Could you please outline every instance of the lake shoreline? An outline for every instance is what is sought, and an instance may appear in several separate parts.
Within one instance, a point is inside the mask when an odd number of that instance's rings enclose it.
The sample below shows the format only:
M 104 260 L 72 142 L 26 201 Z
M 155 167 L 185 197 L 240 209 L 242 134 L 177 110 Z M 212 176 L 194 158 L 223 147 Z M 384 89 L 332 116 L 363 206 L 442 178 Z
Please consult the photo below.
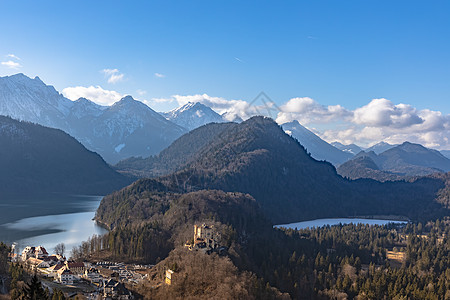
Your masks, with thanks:
M 410 221 L 403 218 L 400 220 L 393 220 L 393 218 L 387 219 L 363 218 L 359 218 L 353 217 L 351 218 L 332 218 L 316 219 L 305 221 L 291 223 L 285 224 L 274 225 L 274 228 L 304 229 L 309 228 L 315 228 L 327 226 L 335 226 L 341 224 L 355 224 L 378 225 L 385 225 L 394 223 L 395 224 L 404 224 Z

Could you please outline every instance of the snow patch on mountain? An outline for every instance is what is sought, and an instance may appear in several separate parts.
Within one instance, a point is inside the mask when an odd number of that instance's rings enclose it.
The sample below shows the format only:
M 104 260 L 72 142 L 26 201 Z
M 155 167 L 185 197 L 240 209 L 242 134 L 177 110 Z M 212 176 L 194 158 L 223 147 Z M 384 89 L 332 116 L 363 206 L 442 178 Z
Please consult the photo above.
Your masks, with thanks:
M 120 145 L 116 146 L 114 150 L 115 150 L 115 152 L 119 153 L 125 146 L 125 144 L 118 144 Z

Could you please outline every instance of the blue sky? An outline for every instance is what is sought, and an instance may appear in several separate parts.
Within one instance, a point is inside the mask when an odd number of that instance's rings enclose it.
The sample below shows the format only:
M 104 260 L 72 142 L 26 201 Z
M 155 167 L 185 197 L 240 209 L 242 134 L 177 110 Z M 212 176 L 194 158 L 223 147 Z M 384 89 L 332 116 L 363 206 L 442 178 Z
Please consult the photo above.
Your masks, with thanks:
M 426 109 L 440 112 L 446 117 L 450 112 L 450 1 L 355 1 L 75 1 L 0 1 L 0 62 L 0 76 L 21 72 L 40 78 L 60 91 L 68 87 L 97 87 L 123 95 L 130 94 L 143 100 L 157 110 L 167 110 L 179 105 L 180 101 L 156 101 L 151 99 L 174 99 L 173 95 L 206 95 L 213 97 L 250 101 L 261 91 L 265 91 L 280 107 L 295 97 L 309 97 L 322 107 L 339 105 L 352 112 L 379 98 L 389 99 L 392 105 L 407 104 L 419 111 Z M 323 134 L 326 129 L 321 121 L 309 124 Z M 353 126 L 368 126 L 354 121 Z

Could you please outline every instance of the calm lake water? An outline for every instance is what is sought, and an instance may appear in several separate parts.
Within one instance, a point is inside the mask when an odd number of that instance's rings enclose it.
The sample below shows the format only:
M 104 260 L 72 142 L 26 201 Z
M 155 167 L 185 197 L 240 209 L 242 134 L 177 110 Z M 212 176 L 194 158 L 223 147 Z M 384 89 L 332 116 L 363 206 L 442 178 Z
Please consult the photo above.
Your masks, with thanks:
M 348 224 L 352 223 L 355 224 L 383 225 L 390 223 L 394 223 L 398 224 L 407 223 L 404 221 L 382 220 L 380 219 L 371 219 L 349 218 L 332 218 L 328 219 L 319 219 L 287 224 L 277 225 L 274 227 L 285 227 L 283 228 L 302 229 L 316 227 L 321 227 L 329 225 Z
M 28 245 L 33 246 L 43 245 L 51 254 L 56 244 L 63 243 L 66 245 L 66 255 L 70 255 L 71 249 L 95 234 L 100 235 L 108 231 L 98 225 L 91 219 L 95 216 L 95 212 L 103 196 L 54 195 L 40 195 L 35 198 L 36 201 L 30 201 L 20 197 L 3 201 L 0 204 L 0 240 L 11 243 L 16 242 L 20 251 Z M 9 209 L 13 214 L 6 214 Z M 42 206 L 46 206 L 44 210 Z

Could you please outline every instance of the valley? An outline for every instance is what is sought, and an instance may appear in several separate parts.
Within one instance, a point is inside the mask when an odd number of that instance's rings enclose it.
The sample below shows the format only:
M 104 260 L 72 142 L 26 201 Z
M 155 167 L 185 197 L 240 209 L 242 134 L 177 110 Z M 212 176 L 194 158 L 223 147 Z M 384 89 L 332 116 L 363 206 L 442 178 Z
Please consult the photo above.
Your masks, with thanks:
M 71 279 L 79 288 L 73 289 L 59 277 L 50 280 L 46 264 L 39 261 L 40 278 L 33 279 L 27 270 L 18 279 L 4 271 L 12 280 L 11 293 L 26 294 L 26 287 L 35 279 L 67 296 L 72 290 L 84 297 L 108 297 L 109 285 L 122 289 L 124 297 L 140 298 L 215 297 L 259 299 L 315 299 L 378 298 L 399 295 L 422 299 L 440 297 L 450 291 L 442 281 L 447 267 L 444 259 L 448 242 L 450 198 L 450 160 L 438 151 L 408 142 L 396 145 L 381 142 L 365 150 L 354 144 L 328 143 L 296 121 L 280 124 L 268 117 L 258 115 L 233 123 L 203 104 L 191 102 L 162 115 L 128 95 L 109 107 L 100 106 L 84 98 L 71 102 L 38 79 L 17 75 L 3 80 L 8 86 L 5 99 L 11 100 L 11 86 L 28 92 L 20 96 L 39 106 L 35 111 L 49 116 L 44 119 L 15 107 L 14 102 L 0 107 L 23 120 L 0 115 L 0 162 L 4 168 L 0 169 L 0 240 L 15 245 L 17 252 L 40 245 L 52 250 L 63 242 L 69 260 L 92 269 L 101 264 L 109 264 L 100 284 L 84 283 L 85 276 L 74 269 Z M 10 264 L 19 269 L 32 262 L 10 255 Z M 411 281 L 408 286 L 399 278 L 412 277 L 418 273 L 425 274 L 419 281 Z M 36 89 L 45 91 L 44 104 L 36 102 Z M 127 269 L 141 265 L 147 266 L 138 273 Z M 210 230 L 208 238 L 197 231 L 201 227 Z M 433 257 L 423 255 L 422 249 L 435 253 Z M 386 279 L 397 283 L 396 287 L 387 286 Z M 35 117 L 44 125 L 31 123 Z M 162 135 L 165 143 L 158 144 Z M 159 147 L 150 149 L 148 143 Z M 426 288 L 430 283 L 437 288 Z

